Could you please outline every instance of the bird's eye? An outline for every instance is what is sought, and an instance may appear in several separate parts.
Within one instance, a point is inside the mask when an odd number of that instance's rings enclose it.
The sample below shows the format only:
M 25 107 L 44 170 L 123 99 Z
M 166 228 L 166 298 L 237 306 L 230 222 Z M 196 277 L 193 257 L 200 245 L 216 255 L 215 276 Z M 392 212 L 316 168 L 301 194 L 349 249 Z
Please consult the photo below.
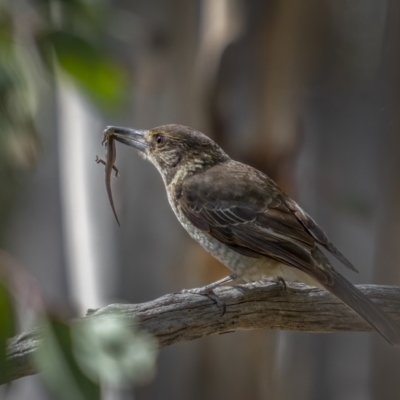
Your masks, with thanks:
M 162 135 L 157 135 L 156 138 L 156 143 L 159 145 L 161 145 L 165 143 L 165 137 Z

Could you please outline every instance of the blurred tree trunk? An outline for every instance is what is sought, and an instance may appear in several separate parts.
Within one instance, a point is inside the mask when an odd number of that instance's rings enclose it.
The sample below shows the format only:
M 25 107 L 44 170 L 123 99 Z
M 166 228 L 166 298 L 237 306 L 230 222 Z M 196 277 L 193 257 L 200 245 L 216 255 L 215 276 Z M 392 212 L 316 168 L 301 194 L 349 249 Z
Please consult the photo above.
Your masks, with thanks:
M 379 132 L 382 121 L 382 114 L 375 111 L 383 106 L 376 66 L 380 56 L 382 23 L 381 18 L 384 5 L 372 4 L 370 8 L 362 8 L 350 2 L 343 8 L 343 3 L 325 2 L 318 11 L 321 27 L 320 36 L 316 39 L 321 47 L 316 55 L 320 59 L 307 88 L 309 97 L 303 108 L 304 124 L 304 141 L 298 168 L 300 205 L 315 218 L 338 248 L 361 270 L 359 275 L 350 274 L 334 260 L 334 265 L 354 283 L 371 282 L 373 263 L 374 226 L 373 213 L 379 181 L 376 172 L 378 166 Z M 285 339 L 280 349 L 280 369 L 278 379 L 278 399 L 342 399 L 369 398 L 369 368 L 368 351 L 370 339 L 367 335 L 311 335 L 283 333 Z M 363 40 L 365 35 L 375 38 L 367 43 Z
M 398 1 L 390 0 L 388 4 L 388 9 L 386 25 L 386 44 L 382 67 L 384 87 L 387 93 L 389 105 L 387 122 L 384 130 L 382 150 L 381 154 L 380 171 L 381 184 L 379 190 L 379 223 L 377 239 L 377 249 L 375 263 L 376 267 L 375 271 L 376 283 L 383 283 L 393 285 L 400 285 L 400 190 L 400 118 L 399 114 L 400 104 L 400 42 L 399 38 L 400 32 L 400 5 Z M 372 386 L 374 399 L 394 400 L 399 398 L 400 392 L 400 355 L 399 351 L 374 338 L 372 349 Z
M 232 157 L 255 166 L 269 175 L 291 196 L 295 196 L 295 163 L 303 135 L 301 118 L 306 88 L 324 36 L 325 7 L 317 1 L 309 0 L 305 2 L 260 1 L 242 2 L 243 14 L 247 16 L 243 24 L 241 36 L 227 47 L 223 55 L 215 84 L 211 91 L 210 113 L 213 136 Z M 287 398 L 298 397 L 301 392 L 307 397 L 306 390 L 302 391 L 305 373 L 309 378 L 311 370 L 307 365 L 307 358 L 303 359 L 302 365 L 296 373 L 289 373 L 289 378 L 282 369 L 284 356 L 289 355 L 291 364 L 293 359 L 285 350 L 288 346 L 286 334 L 274 332 L 257 332 L 247 332 L 241 337 L 224 338 L 223 346 L 229 346 L 230 341 L 235 351 L 225 354 L 225 365 L 233 364 L 243 348 L 247 355 L 248 365 L 243 361 L 236 369 L 242 373 L 231 376 L 232 386 L 218 393 L 215 398 L 237 399 L 245 397 L 255 399 L 276 399 L 283 386 L 288 387 L 288 379 L 291 383 L 290 388 L 297 388 Z M 210 259 L 210 269 L 218 270 L 217 262 Z M 210 391 L 209 395 L 216 394 Z

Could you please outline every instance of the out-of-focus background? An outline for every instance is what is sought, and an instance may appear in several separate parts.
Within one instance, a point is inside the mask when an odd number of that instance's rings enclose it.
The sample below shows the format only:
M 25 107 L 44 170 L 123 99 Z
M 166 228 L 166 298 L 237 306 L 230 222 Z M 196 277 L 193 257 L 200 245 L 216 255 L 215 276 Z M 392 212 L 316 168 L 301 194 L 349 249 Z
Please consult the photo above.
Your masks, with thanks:
M 156 169 L 127 147 L 117 144 L 118 179 L 113 179 L 114 202 L 122 225 L 118 228 L 106 196 L 103 168 L 94 162 L 96 154 L 103 156 L 102 131 L 108 125 L 148 128 L 170 123 L 189 125 L 211 136 L 234 158 L 250 164 L 272 176 L 325 230 L 333 242 L 361 270 L 357 276 L 336 265 L 354 283 L 400 284 L 400 3 L 396 0 L 109 0 L 3 0 L 0 6 L 0 245 L 37 279 L 48 303 L 55 307 L 73 306 L 78 313 L 115 302 L 143 302 L 180 289 L 200 286 L 227 275 L 228 271 L 193 242 L 176 220 L 168 204 L 163 184 Z M 212 399 L 343 400 L 398 399 L 400 395 L 400 353 L 375 334 L 336 334 L 326 335 L 260 330 L 210 337 L 161 350 L 155 380 L 143 387 L 114 394 L 121 399 Z M 10 400 L 54 399 L 36 375 L 16 381 L 8 394 Z

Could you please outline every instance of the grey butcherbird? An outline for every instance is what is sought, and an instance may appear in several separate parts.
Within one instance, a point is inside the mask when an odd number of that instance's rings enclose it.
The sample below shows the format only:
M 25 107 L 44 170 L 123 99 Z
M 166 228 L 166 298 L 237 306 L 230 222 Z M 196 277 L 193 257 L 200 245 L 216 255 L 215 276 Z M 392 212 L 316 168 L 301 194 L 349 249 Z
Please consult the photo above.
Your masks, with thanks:
M 247 165 L 234 161 L 213 141 L 205 135 L 191 128 L 179 125 L 166 125 L 149 130 L 140 130 L 118 127 L 107 127 L 116 140 L 140 150 L 141 154 L 155 165 L 161 174 L 166 187 L 170 204 L 178 219 L 191 236 L 196 240 L 212 255 L 233 272 L 229 277 L 191 292 L 212 295 L 212 289 L 224 283 L 240 278 L 247 282 L 270 278 L 287 281 L 298 281 L 330 291 L 356 312 L 391 344 L 400 344 L 400 330 L 398 325 L 367 297 L 335 270 L 318 246 L 324 247 L 350 269 L 357 270 L 336 248 L 317 224 L 265 174 Z

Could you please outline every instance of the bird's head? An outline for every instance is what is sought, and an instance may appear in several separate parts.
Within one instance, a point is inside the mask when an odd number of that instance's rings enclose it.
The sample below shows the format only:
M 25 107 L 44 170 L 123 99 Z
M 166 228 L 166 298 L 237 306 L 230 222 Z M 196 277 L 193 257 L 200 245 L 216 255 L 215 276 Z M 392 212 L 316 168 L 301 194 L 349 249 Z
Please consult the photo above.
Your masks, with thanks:
M 191 128 L 180 125 L 165 125 L 148 130 L 141 130 L 119 127 L 109 127 L 107 128 L 116 140 L 133 147 L 140 151 L 141 154 L 155 165 L 161 174 L 166 184 L 169 184 L 175 178 L 183 178 L 209 168 L 215 165 L 229 160 L 229 158 L 217 144 L 205 135 Z

